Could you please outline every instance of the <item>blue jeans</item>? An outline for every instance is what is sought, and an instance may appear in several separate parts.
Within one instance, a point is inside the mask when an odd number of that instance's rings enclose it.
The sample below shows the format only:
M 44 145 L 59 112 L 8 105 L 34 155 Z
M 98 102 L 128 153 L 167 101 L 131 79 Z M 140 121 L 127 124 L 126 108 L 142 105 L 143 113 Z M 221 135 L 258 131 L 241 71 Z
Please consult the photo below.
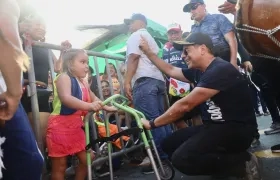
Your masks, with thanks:
M 7 121 L 4 126 L 0 129 L 0 133 L 1 137 L 5 137 L 6 140 L 1 148 L 3 149 L 4 153 L 3 161 L 4 163 L 5 169 L 3 169 L 3 178 L 9 180 L 40 180 L 41 178 L 43 167 L 43 163 L 44 159 L 37 145 L 35 137 L 30 125 L 28 118 L 21 104 L 20 104 L 16 112 L 11 120 Z
M 138 79 L 135 83 L 133 87 L 133 104 L 135 108 L 136 109 L 140 111 L 145 115 L 148 120 L 154 119 L 160 116 L 164 113 L 164 100 L 165 96 L 166 88 L 165 82 L 156 79 L 145 77 L 143 77 Z M 161 147 L 162 140 L 172 133 L 172 130 L 169 124 L 165 126 L 154 129 L 151 131 L 161 159 L 165 159 L 169 157 L 164 153 Z

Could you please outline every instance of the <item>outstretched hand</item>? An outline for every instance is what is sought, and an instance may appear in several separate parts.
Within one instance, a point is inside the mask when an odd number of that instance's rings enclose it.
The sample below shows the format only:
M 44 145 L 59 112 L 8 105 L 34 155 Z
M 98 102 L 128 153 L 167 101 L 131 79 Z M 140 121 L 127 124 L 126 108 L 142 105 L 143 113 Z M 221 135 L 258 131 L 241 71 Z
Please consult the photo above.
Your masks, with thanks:
M 150 121 L 142 118 L 141 120 L 143 125 L 145 129 L 150 130 L 151 129 L 150 122 Z
M 92 110 L 96 112 L 100 110 L 102 110 L 103 106 L 102 101 L 95 101 L 91 103 L 90 104 L 90 110 Z
M 72 48 L 72 44 L 67 40 L 62 42 L 61 41 L 62 52 L 65 52 Z
M 230 14 L 234 14 L 236 11 L 235 7 L 236 5 L 227 1 L 226 2 L 218 7 L 218 10 L 222 13 L 227 14 L 232 13 Z
M 151 50 L 148 43 L 146 39 L 141 35 L 141 39 L 140 42 L 139 47 L 143 52 L 145 54 L 149 53 Z

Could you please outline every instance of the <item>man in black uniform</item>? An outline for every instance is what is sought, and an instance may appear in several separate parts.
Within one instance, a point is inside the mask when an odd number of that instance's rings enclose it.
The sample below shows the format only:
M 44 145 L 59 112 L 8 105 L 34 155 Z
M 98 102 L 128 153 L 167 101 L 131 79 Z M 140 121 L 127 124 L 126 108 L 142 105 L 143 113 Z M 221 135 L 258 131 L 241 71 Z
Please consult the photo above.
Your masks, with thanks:
M 219 58 L 214 57 L 213 52 L 213 43 L 208 35 L 200 33 L 192 33 L 183 41 L 174 42 L 174 47 L 183 51 L 182 56 L 185 60 L 189 69 L 178 68 L 166 63 L 153 54 L 145 40 L 140 44 L 141 49 L 147 56 L 161 71 L 169 76 L 185 82 L 190 82 L 198 84 L 190 94 L 175 103 L 161 116 L 153 120 L 142 120 L 144 127 L 148 129 L 152 129 L 172 123 L 186 112 L 190 111 L 201 103 L 206 102 L 211 119 L 207 124 L 200 126 L 196 126 L 179 130 L 175 132 L 170 136 L 165 139 L 162 146 L 164 151 L 171 157 L 172 164 L 180 171 L 189 175 L 201 175 L 224 176 L 229 177 L 233 176 L 242 178 L 249 175 L 255 179 L 260 179 L 257 160 L 255 156 L 247 152 L 253 139 L 257 127 L 255 115 L 247 82 L 235 67 L 231 64 Z M 195 74 L 201 72 L 201 76 L 197 79 Z

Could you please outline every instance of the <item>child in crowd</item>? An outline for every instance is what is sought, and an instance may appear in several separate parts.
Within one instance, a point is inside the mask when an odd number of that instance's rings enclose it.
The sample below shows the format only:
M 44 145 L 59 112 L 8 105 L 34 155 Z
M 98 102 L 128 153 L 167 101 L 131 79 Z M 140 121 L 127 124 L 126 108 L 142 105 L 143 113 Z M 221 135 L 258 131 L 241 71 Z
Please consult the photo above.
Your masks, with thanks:
M 108 65 L 109 73 L 107 70 L 107 66 L 105 66 L 104 71 L 104 75 L 100 76 L 100 80 L 104 80 L 109 81 L 109 76 L 111 76 L 113 89 L 114 90 L 114 94 L 120 94 L 121 91 L 120 90 L 121 87 L 120 86 L 119 78 L 118 77 L 117 70 L 114 64 L 112 63 L 108 63 Z
M 107 106 L 103 106 L 101 102 L 90 89 L 88 84 L 85 78 L 89 70 L 88 61 L 88 56 L 84 50 L 78 51 L 68 51 L 63 55 L 62 73 L 58 75 L 54 82 L 54 90 L 53 111 L 49 118 L 46 139 L 48 150 L 48 154 L 51 159 L 52 166 L 51 179 L 60 180 L 64 179 L 67 162 L 67 156 L 75 154 L 79 160 L 79 164 L 76 169 L 76 179 L 82 180 L 85 179 L 87 173 L 86 158 L 86 153 L 85 149 L 86 143 L 85 138 L 85 134 L 82 128 L 84 125 L 83 118 L 88 111 L 98 111 L 102 109 L 112 112 L 116 111 L 116 108 Z

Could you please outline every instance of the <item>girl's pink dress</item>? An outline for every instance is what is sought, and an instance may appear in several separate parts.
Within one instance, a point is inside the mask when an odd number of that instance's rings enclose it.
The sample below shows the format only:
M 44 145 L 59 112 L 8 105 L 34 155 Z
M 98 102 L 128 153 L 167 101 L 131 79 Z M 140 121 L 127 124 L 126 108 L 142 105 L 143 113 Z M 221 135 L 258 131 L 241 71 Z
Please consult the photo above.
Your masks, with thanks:
M 50 115 L 49 119 L 46 137 L 46 141 L 48 149 L 48 156 L 53 157 L 64 157 L 70 155 L 72 155 L 85 150 L 86 143 L 84 130 L 81 128 L 84 126 L 83 117 L 86 115 L 87 111 L 78 110 L 74 114 L 68 115 Z M 83 101 L 88 102 L 90 101 L 90 97 L 88 89 L 85 87 L 81 87 L 82 91 L 83 97 L 82 96 Z

